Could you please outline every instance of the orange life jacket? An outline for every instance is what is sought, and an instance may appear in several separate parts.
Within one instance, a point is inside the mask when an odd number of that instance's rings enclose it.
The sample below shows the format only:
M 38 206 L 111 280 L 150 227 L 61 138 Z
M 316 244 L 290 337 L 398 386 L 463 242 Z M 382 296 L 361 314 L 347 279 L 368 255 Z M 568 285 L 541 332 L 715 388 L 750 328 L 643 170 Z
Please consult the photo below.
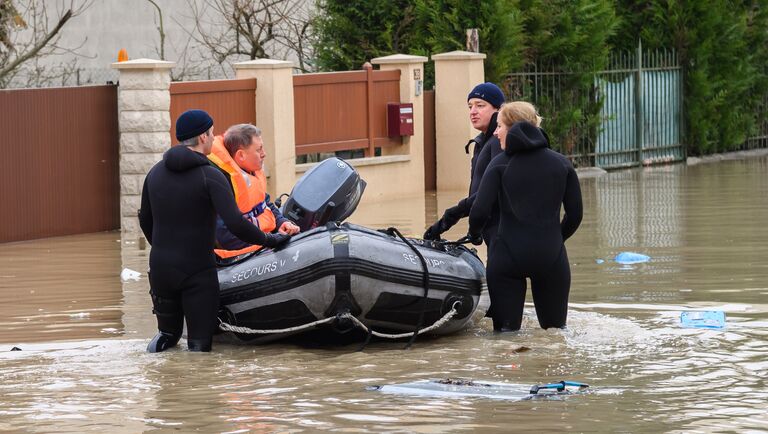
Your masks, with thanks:
M 209 160 L 228 175 L 239 210 L 243 213 L 243 217 L 259 226 L 263 232 L 270 233 L 276 229 L 276 218 L 266 202 L 266 178 L 262 170 L 252 174 L 241 169 L 232 158 L 224 145 L 222 136 L 216 136 L 213 143 L 212 151 L 208 156 Z M 262 247 L 256 244 L 237 250 L 214 249 L 215 253 L 220 257 L 227 258 L 257 250 Z

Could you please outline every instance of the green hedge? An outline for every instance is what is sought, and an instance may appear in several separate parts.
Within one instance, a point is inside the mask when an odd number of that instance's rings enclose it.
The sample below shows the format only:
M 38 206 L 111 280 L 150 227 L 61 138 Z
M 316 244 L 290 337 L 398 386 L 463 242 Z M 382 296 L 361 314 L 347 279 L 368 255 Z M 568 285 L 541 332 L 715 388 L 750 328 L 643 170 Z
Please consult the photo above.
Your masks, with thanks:
M 599 106 L 584 89 L 591 86 L 594 74 L 605 67 L 611 50 L 633 51 L 641 39 L 645 49 L 674 48 L 679 53 L 684 73 L 685 140 L 689 154 L 695 155 L 738 149 L 766 118 L 766 111 L 762 104 L 768 92 L 768 0 L 709 0 L 394 0 L 390 1 L 356 0 L 318 0 L 318 65 L 323 70 L 359 69 L 368 59 L 397 52 L 422 55 L 464 49 L 465 28 L 479 28 L 480 51 L 486 53 L 486 78 L 501 85 L 510 71 L 525 70 L 536 64 L 548 64 L 559 70 L 572 72 L 572 96 L 546 109 L 557 111 L 543 115 L 558 121 L 549 125 L 551 135 L 565 147 L 575 128 L 595 129 Z M 430 88 L 433 82 L 432 65 L 427 64 L 425 88 Z

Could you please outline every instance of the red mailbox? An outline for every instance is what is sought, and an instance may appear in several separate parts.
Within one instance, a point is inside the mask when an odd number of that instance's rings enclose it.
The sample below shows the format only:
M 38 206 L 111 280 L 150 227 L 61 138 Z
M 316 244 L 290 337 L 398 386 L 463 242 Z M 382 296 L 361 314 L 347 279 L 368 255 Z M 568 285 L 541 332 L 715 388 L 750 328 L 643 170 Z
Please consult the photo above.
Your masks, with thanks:
M 388 137 L 403 136 L 412 136 L 414 133 L 414 128 L 413 103 L 387 103 L 387 117 Z

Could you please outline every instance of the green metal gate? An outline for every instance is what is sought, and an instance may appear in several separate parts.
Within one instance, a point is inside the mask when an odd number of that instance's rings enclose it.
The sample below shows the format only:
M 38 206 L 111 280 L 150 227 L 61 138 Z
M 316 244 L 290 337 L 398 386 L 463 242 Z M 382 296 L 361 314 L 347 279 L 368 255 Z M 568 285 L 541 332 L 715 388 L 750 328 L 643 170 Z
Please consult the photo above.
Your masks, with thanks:
M 641 164 L 646 165 L 682 160 L 685 156 L 685 147 L 681 144 L 682 130 L 682 77 L 676 54 L 665 50 L 641 55 L 639 49 L 636 57 L 622 53 L 613 57 L 613 69 L 596 73 L 595 82 L 598 97 L 603 102 L 600 113 L 601 122 L 595 143 L 595 165 L 604 168 L 617 168 Z
M 593 83 L 580 83 L 572 72 L 562 72 L 551 66 L 529 65 L 527 71 L 509 74 L 507 81 L 508 96 L 513 100 L 521 99 L 535 103 L 545 120 L 543 126 L 553 139 L 552 147 L 567 156 L 578 166 L 595 166 L 609 169 L 640 165 L 647 165 L 681 160 L 685 158 L 685 148 L 682 144 L 682 76 L 676 52 L 664 50 L 642 53 L 639 46 L 636 53 L 616 52 L 609 61 L 610 69 L 595 73 Z

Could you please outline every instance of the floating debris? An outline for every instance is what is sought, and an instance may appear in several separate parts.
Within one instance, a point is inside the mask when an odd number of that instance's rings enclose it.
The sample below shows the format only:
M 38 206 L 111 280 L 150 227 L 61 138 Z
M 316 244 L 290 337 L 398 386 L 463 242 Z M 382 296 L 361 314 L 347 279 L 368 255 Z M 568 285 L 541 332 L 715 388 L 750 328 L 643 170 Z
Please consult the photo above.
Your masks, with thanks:
M 632 252 L 621 252 L 614 257 L 615 262 L 626 265 L 648 262 L 651 258 L 648 256 L 643 254 Z
M 529 386 L 518 384 L 478 381 L 466 379 L 423 380 L 407 383 L 366 387 L 366 389 L 386 393 L 424 396 L 431 397 L 462 398 L 476 397 L 512 401 L 517 401 L 535 399 L 561 399 L 566 395 L 573 395 L 584 391 L 589 385 L 570 381 Z
M 128 268 L 124 268 L 121 273 L 120 276 L 122 281 L 125 282 L 130 280 L 137 281 L 140 279 L 141 273 L 135 271 Z
M 683 311 L 680 318 L 682 327 L 694 328 L 723 329 L 726 325 L 726 317 L 724 311 Z

